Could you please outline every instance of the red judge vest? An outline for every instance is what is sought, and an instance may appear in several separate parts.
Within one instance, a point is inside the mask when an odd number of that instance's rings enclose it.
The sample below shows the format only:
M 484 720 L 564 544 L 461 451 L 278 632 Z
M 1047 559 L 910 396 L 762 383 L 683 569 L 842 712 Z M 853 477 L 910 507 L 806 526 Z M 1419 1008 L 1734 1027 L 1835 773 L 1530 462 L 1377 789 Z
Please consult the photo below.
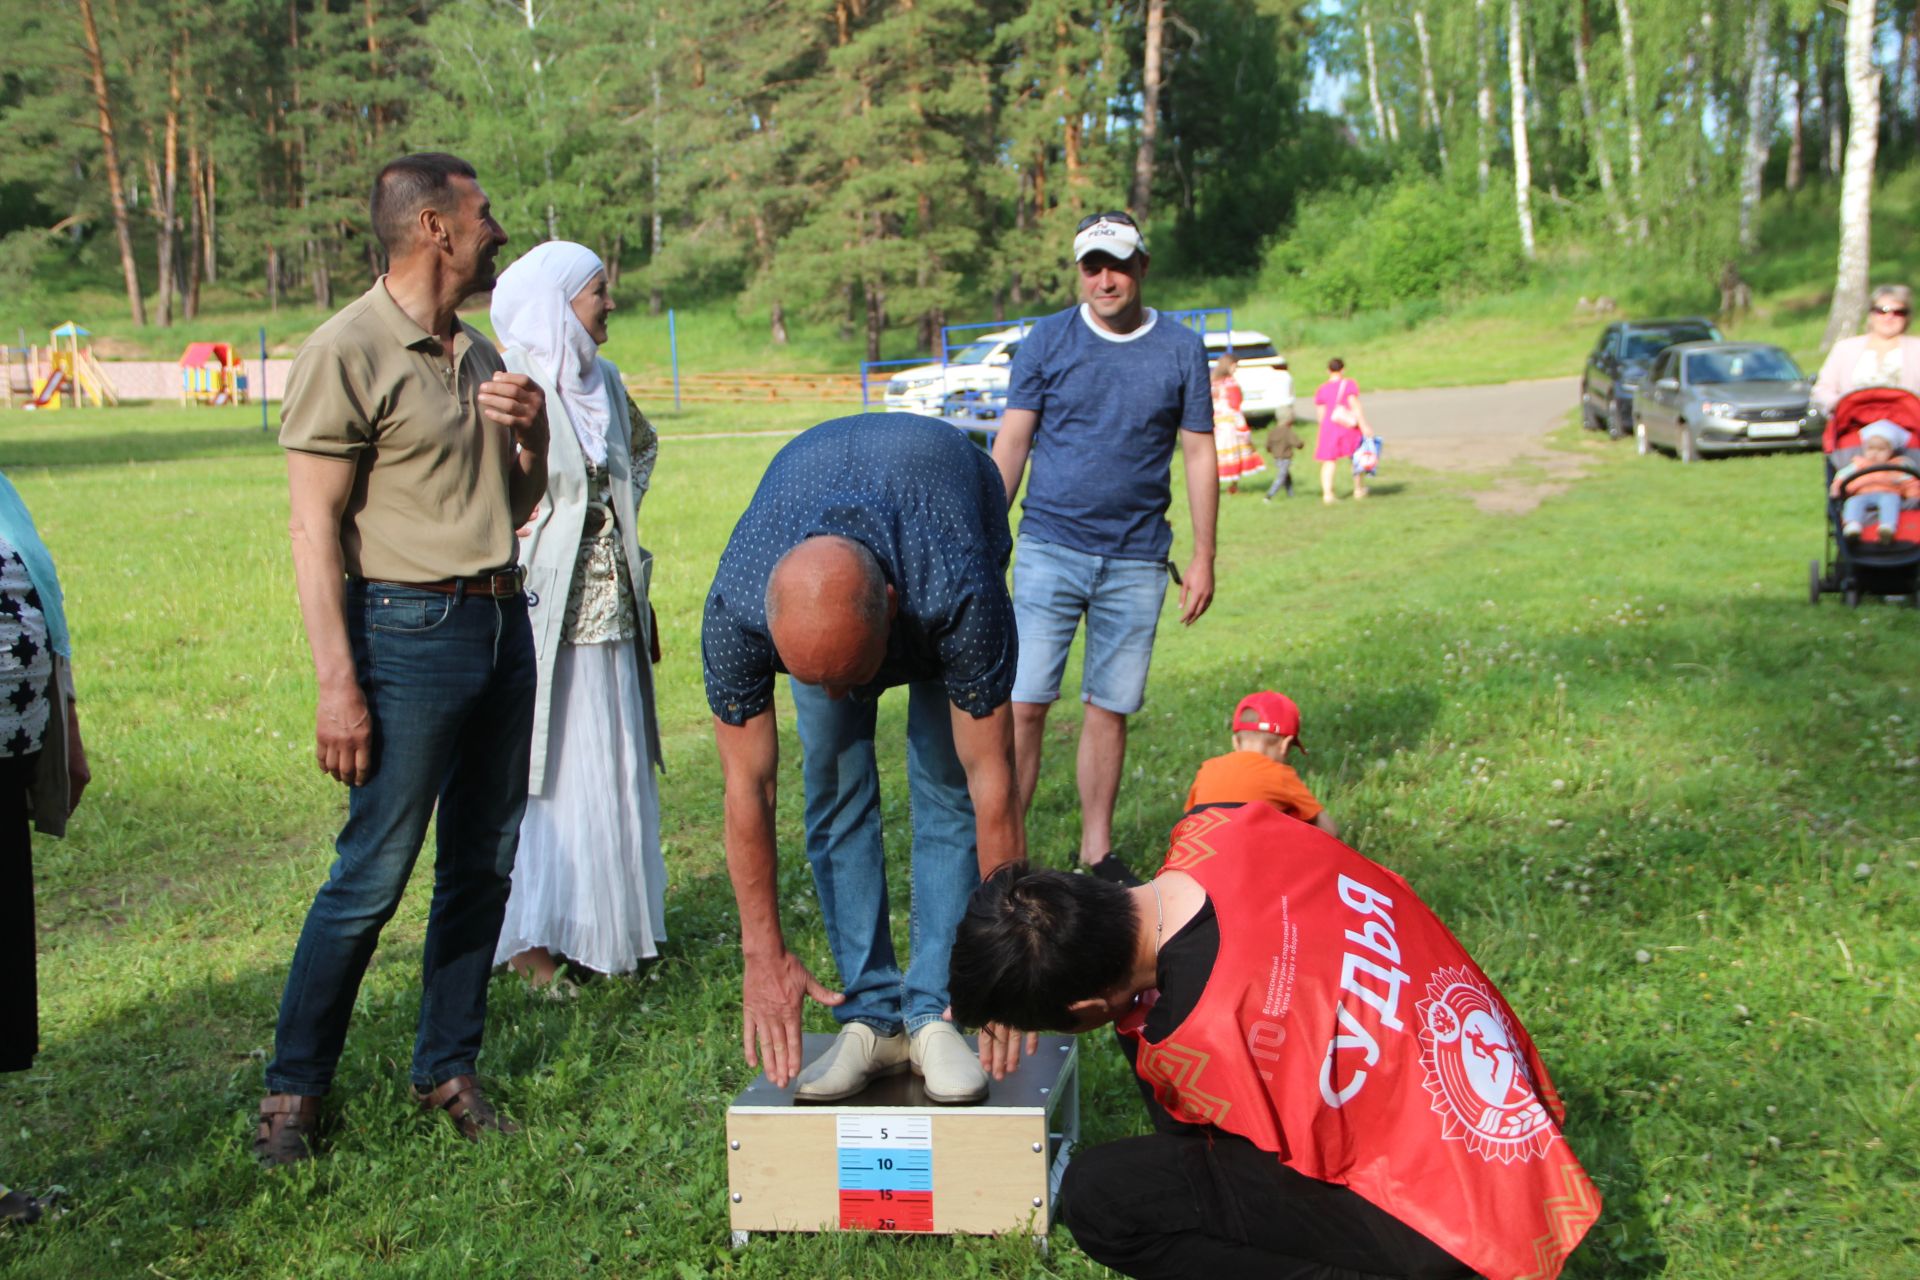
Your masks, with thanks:
M 1143 1038 L 1144 1007 L 1117 1028 L 1137 1041 L 1137 1071 L 1177 1120 L 1217 1127 L 1247 1139 L 1302 1174 L 1348 1187 L 1492 1280 L 1551 1280 L 1599 1214 L 1600 1198 L 1559 1130 L 1565 1112 L 1523 1026 L 1480 968 L 1402 879 L 1326 835 L 1263 804 L 1202 810 L 1176 825 L 1164 869 L 1186 872 L 1204 887 L 1219 920 L 1220 950 L 1210 978 L 1191 1015 L 1159 1045 Z

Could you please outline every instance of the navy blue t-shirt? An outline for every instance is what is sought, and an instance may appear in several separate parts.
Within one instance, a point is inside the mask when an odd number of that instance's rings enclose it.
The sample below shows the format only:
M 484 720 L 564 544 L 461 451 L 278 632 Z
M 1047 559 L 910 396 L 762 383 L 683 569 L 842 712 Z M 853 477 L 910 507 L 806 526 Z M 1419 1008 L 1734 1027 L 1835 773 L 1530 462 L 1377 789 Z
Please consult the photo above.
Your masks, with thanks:
M 1170 458 L 1179 430 L 1210 433 L 1213 427 L 1206 352 L 1199 334 L 1150 310 L 1148 323 L 1122 339 L 1096 331 L 1077 306 L 1040 320 L 1022 343 L 1011 365 L 1008 408 L 1033 410 L 1040 416 L 1033 440 L 1021 533 L 1086 553 L 1128 559 L 1164 560 L 1173 537 L 1165 516 L 1171 499 Z
M 873 698 L 888 687 L 938 678 L 954 704 L 978 718 L 1009 701 L 1017 659 L 1017 634 L 1004 576 L 1012 552 L 1004 487 L 992 460 L 959 431 L 938 421 L 909 414 L 860 414 L 825 422 L 801 434 L 776 454 L 723 553 L 705 605 L 702 640 L 705 685 L 710 708 L 722 721 L 737 726 L 771 706 L 775 674 L 786 671 L 769 639 L 764 595 L 771 570 L 785 553 L 810 535 L 829 534 L 857 540 L 874 554 L 898 598 L 885 659 L 873 683 L 855 690 L 855 697 Z

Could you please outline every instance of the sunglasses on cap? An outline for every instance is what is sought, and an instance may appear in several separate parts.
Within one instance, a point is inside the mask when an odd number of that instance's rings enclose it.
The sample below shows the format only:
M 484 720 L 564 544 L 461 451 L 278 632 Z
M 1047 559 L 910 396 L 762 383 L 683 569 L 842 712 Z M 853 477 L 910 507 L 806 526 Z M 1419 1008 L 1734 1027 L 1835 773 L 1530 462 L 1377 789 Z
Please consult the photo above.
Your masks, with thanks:
M 1076 226 L 1076 234 L 1089 228 L 1102 221 L 1110 221 L 1137 228 L 1137 225 L 1131 215 L 1123 211 L 1112 211 L 1092 214 L 1082 219 Z
M 1906 307 L 1880 306 L 1871 307 L 1873 314 L 1907 317 L 1910 313 L 1910 309 Z

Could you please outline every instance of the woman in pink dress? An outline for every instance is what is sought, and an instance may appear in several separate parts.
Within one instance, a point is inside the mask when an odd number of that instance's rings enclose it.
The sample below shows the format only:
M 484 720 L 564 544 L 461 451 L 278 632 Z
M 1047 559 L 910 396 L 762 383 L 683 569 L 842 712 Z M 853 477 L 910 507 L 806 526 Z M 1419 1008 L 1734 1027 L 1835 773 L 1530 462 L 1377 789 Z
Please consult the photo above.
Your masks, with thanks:
M 1357 384 L 1344 375 L 1344 360 L 1335 358 L 1329 361 L 1329 378 L 1315 391 L 1314 402 L 1320 413 L 1315 456 L 1320 463 L 1323 503 L 1335 503 L 1334 480 L 1338 462 L 1352 457 L 1370 429 L 1362 409 Z M 1356 473 L 1353 477 L 1353 497 L 1357 500 L 1368 496 L 1364 478 Z

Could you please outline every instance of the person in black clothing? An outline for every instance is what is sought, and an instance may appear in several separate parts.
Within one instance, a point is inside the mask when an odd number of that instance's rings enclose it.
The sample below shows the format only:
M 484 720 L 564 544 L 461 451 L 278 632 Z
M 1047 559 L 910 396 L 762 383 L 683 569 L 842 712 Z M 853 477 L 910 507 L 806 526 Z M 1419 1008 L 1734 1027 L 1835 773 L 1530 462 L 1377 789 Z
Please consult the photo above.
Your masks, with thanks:
M 1425 1237 L 1349 1189 L 1296 1172 L 1244 1137 L 1173 1118 L 1136 1075 L 1155 1132 L 1076 1151 L 1061 1187 L 1060 1216 L 1088 1256 L 1128 1276 L 1282 1280 L 1361 1280 L 1364 1276 L 1467 1277 L 1474 1273 Z M 996 870 L 974 893 L 953 948 L 949 983 L 955 1020 L 966 1026 L 994 1021 L 1017 1029 L 1087 1032 L 1128 1015 L 1147 998 L 1144 1039 L 1160 1043 L 1194 1011 L 1220 953 L 1221 933 L 1212 902 L 1192 877 L 1172 870 L 1137 888 L 1016 863 Z M 1133 1063 L 1135 1041 L 1122 1035 L 1120 1045 Z
M 30 1070 L 39 1044 L 31 832 L 62 836 L 91 776 L 77 715 L 71 664 L 72 650 L 60 584 L 52 559 L 22 500 L 4 473 L 0 473 L 0 975 L 0 1074 Z M 52 1207 L 54 1200 L 0 1185 L 0 1225 L 35 1223 Z

